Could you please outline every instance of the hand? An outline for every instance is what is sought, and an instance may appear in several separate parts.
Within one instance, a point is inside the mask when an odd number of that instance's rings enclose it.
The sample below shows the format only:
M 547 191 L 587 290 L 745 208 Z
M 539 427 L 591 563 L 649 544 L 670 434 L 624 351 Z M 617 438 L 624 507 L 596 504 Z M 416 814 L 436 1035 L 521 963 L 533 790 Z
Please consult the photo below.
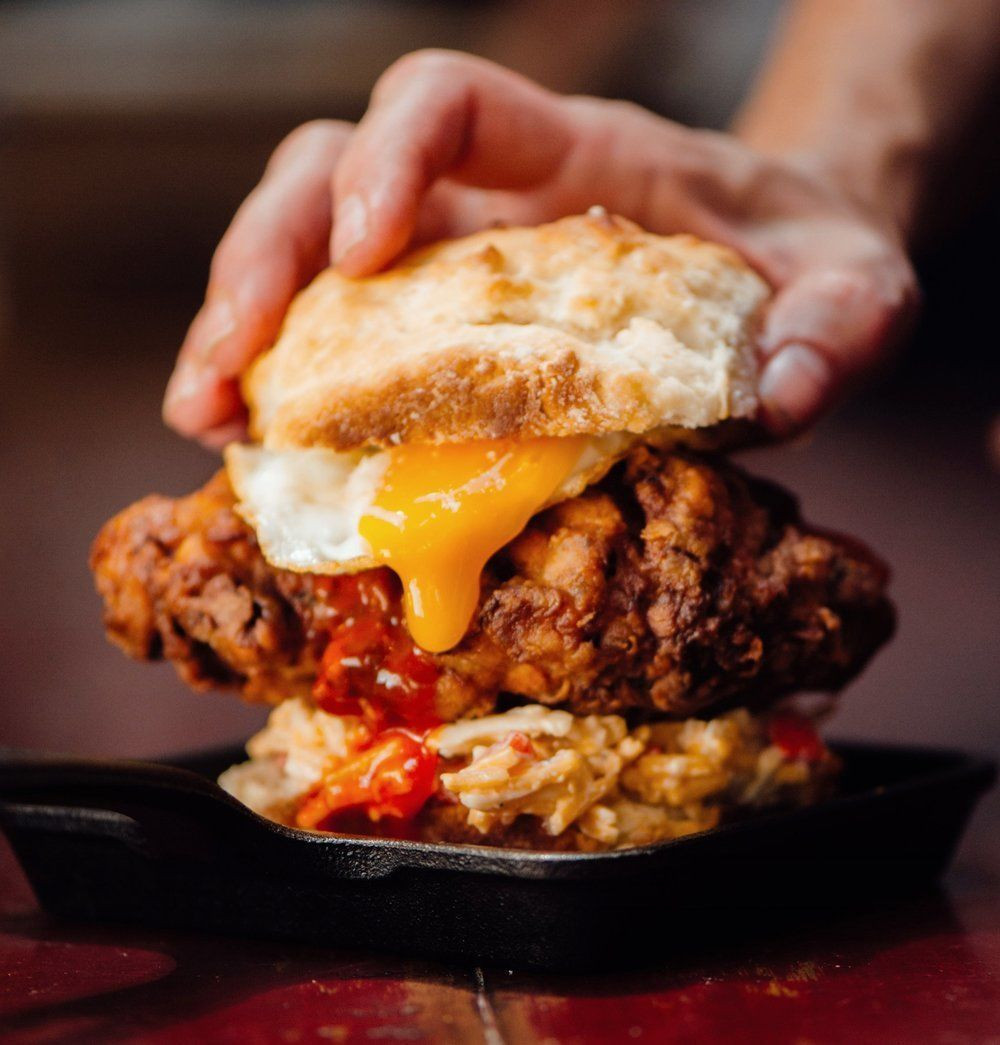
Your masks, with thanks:
M 852 384 L 884 360 L 915 310 L 917 295 L 914 276 L 893 223 L 804 157 L 796 160 L 764 155 L 728 135 L 688 129 L 627 103 L 555 95 L 507 70 L 479 59 L 447 52 L 416 52 L 393 65 L 377 83 L 368 111 L 359 126 L 322 122 L 303 126 L 278 148 L 262 181 L 238 212 L 213 261 L 207 298 L 185 341 L 165 402 L 165 419 L 178 430 L 215 444 L 237 435 L 243 415 L 235 379 L 257 353 L 270 346 L 292 295 L 332 258 L 347 276 L 362 276 L 380 270 L 414 242 L 469 233 L 497 221 L 533 225 L 600 204 L 659 234 L 686 231 L 733 246 L 773 285 L 776 293 L 760 333 L 762 420 L 775 435 L 788 435 L 811 423 Z

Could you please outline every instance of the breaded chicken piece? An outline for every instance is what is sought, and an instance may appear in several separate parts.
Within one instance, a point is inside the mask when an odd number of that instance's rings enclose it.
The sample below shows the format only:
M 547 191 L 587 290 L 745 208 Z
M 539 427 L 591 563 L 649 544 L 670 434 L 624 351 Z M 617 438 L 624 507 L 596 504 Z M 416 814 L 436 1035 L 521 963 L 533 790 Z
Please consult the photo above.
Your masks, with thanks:
M 885 595 L 887 568 L 856 541 L 803 525 L 793 498 L 772 485 L 754 480 L 721 458 L 640 446 L 598 486 L 535 517 L 520 536 L 494 556 L 483 575 L 480 605 L 464 641 L 447 654 L 428 655 L 440 672 L 435 684 L 436 714 L 445 721 L 492 707 L 502 692 L 584 713 L 642 709 L 679 717 L 734 704 L 763 706 L 795 690 L 836 690 L 853 677 L 893 631 L 893 611 Z M 186 498 L 147 497 L 108 522 L 95 541 L 92 560 L 110 637 L 135 658 L 167 657 L 194 688 L 237 687 L 250 699 L 272 702 L 309 693 L 330 635 L 343 625 L 331 593 L 345 581 L 273 569 L 262 557 L 252 532 L 234 512 L 233 494 L 221 472 L 202 490 Z M 399 617 L 398 605 L 387 606 L 386 619 Z M 388 591 L 396 580 L 379 570 Z

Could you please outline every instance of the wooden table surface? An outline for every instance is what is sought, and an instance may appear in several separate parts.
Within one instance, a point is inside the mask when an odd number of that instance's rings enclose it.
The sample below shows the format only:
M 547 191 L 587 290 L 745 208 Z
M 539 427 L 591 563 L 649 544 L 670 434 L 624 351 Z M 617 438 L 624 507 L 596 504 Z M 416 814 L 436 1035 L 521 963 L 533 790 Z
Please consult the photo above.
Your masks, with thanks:
M 457 966 L 282 943 L 54 922 L 39 910 L 9 848 L 0 845 L 0 1041 L 5 1043 L 128 1042 L 173 1043 L 374 1041 L 603 1043 L 610 1042 L 942 1043 L 1000 1043 L 1000 916 L 995 869 L 955 867 L 939 890 L 898 898 L 873 909 L 808 916 L 749 939 L 724 940 L 701 953 L 671 957 L 658 966 L 610 974 L 545 975 Z M 973 830 L 995 834 L 1000 824 L 980 818 Z M 623 947 L 640 926 L 623 926 Z

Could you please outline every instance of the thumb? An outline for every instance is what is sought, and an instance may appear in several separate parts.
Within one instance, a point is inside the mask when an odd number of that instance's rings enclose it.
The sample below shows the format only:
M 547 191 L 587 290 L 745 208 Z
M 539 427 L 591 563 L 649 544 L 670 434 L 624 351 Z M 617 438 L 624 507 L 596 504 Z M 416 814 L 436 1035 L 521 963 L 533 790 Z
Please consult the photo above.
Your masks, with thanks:
M 846 386 L 870 371 L 883 356 L 903 308 L 903 293 L 888 294 L 866 273 L 831 269 L 811 270 L 795 279 L 780 291 L 771 305 L 759 343 L 764 363 L 758 383 L 762 420 L 775 436 L 789 436 L 815 422 L 837 399 Z

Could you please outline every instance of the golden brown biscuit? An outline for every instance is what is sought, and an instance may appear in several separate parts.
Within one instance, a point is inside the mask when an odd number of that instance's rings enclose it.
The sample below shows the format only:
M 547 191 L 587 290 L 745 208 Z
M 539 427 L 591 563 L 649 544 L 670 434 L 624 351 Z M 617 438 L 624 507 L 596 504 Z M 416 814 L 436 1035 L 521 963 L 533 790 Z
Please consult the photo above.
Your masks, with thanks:
M 755 413 L 753 331 L 768 291 L 763 281 L 731 250 L 687 235 L 665 237 L 647 233 L 629 221 L 594 211 L 534 228 L 495 229 L 422 249 L 381 275 L 353 281 L 328 268 L 294 301 L 276 345 L 253 366 L 243 381 L 253 436 L 273 448 L 324 446 L 343 451 L 365 445 L 646 431 L 666 425 L 696 428 Z

